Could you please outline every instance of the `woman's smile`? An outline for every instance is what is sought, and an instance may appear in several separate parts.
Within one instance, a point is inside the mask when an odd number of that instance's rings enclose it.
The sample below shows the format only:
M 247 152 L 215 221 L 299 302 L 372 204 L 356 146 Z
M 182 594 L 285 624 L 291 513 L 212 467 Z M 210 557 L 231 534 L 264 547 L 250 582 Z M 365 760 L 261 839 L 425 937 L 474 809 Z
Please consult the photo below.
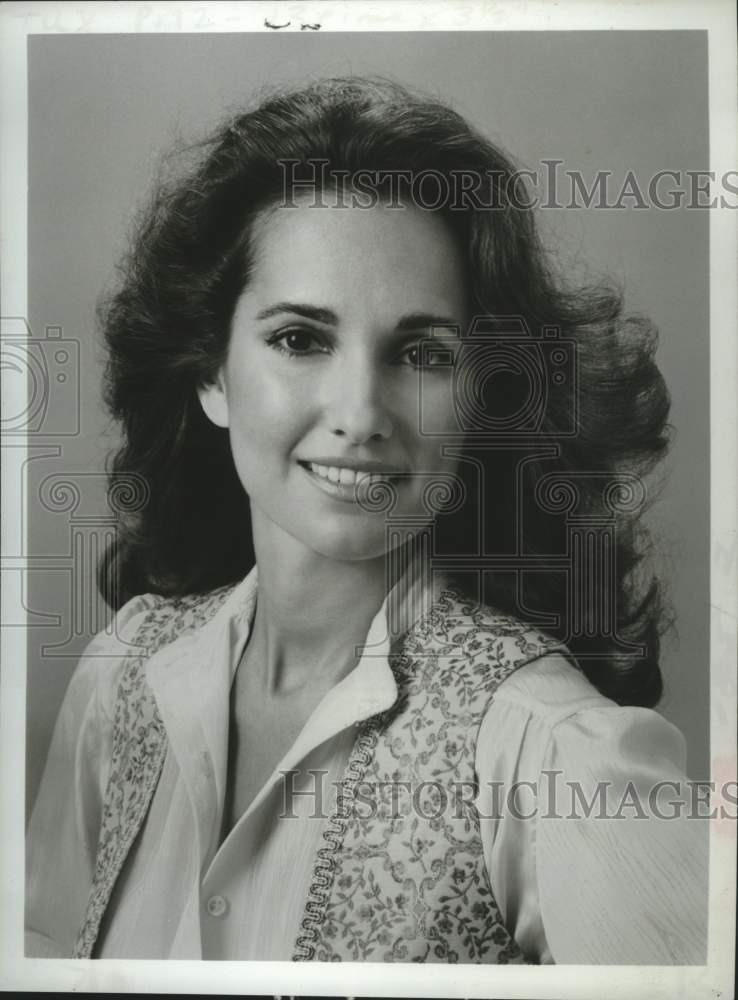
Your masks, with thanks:
M 438 326 L 462 328 L 466 320 L 466 293 L 461 256 L 447 227 L 440 219 L 415 209 L 309 207 L 302 201 L 292 208 L 269 208 L 258 217 L 252 236 L 255 251 L 251 277 L 234 310 L 228 356 L 217 383 L 200 390 L 203 407 L 214 422 L 229 429 L 235 466 L 250 500 L 255 525 L 272 525 L 326 557 L 370 559 L 385 553 L 387 504 L 374 502 L 380 494 L 391 498 L 392 515 L 416 518 L 422 526 L 424 489 L 435 474 L 454 472 L 457 462 L 442 456 L 437 431 L 457 432 L 448 367 L 421 366 L 421 344 Z M 433 412 L 434 434 L 424 433 L 420 425 L 421 380 L 424 412 Z
M 328 460 L 297 462 L 301 467 L 305 469 L 312 481 L 329 495 L 339 500 L 360 505 L 363 498 L 372 487 L 385 486 L 394 486 L 398 481 L 398 472 L 393 473 L 385 469 L 381 471 L 374 471 L 368 466 L 349 466 Z

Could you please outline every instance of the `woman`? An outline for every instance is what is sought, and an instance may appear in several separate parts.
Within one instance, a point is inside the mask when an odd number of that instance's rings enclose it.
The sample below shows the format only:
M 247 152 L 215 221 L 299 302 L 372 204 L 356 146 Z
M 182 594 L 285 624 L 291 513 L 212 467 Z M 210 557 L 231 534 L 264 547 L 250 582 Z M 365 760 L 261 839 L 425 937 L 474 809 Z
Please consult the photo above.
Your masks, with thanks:
M 142 477 L 148 497 L 101 565 L 100 589 L 117 610 L 114 633 L 96 637 L 74 675 L 59 718 L 29 832 L 28 953 L 107 957 L 482 962 L 686 963 L 703 961 L 704 927 L 699 841 L 685 822 L 636 822 L 621 800 L 629 786 L 644 794 L 658 781 L 683 779 L 684 741 L 651 707 L 660 699 L 658 587 L 638 578 L 637 513 L 638 478 L 664 452 L 668 396 L 653 360 L 654 334 L 644 321 L 622 321 L 618 297 L 606 291 L 568 292 L 550 275 L 511 163 L 451 110 L 389 83 L 347 78 L 274 97 L 221 129 L 192 173 L 157 193 L 127 262 L 122 285 L 103 315 L 109 351 L 108 401 L 125 434 L 112 471 Z M 597 564 L 565 557 L 596 545 L 608 562 Z M 555 803 L 557 779 L 582 808 Z M 592 801 L 604 792 L 605 812 L 593 816 Z

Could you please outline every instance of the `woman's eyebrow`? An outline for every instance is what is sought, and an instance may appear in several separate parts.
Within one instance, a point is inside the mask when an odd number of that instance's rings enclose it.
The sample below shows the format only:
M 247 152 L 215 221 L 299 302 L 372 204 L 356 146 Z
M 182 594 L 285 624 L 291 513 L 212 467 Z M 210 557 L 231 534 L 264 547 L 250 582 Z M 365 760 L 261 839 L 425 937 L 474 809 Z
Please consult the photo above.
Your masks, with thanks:
M 328 325 L 338 325 L 339 319 L 336 313 L 329 308 L 285 301 L 277 303 L 262 310 L 255 317 L 259 320 L 267 319 L 280 313 L 292 313 Z M 412 331 L 437 326 L 458 326 L 458 322 L 450 317 L 422 312 L 414 312 L 402 316 L 394 328 L 398 332 Z
M 396 331 L 412 331 L 437 326 L 460 326 L 459 322 L 451 318 L 444 316 L 420 312 L 416 312 L 405 315 L 401 318 L 396 327 Z
M 329 325 L 338 325 L 338 318 L 336 313 L 329 309 L 300 303 L 281 302 L 260 311 L 257 315 L 258 320 L 266 319 L 281 313 L 291 313 Z

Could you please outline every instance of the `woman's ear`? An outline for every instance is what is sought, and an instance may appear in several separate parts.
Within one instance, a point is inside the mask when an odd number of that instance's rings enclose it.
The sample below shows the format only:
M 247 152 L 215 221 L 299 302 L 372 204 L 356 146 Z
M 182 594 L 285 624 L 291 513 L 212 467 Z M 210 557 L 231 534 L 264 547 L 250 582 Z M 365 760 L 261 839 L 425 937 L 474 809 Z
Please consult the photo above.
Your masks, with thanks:
M 197 390 L 201 405 L 205 413 L 212 423 L 221 428 L 227 428 L 229 424 L 229 415 L 226 388 L 222 372 L 219 372 L 213 382 L 201 385 Z

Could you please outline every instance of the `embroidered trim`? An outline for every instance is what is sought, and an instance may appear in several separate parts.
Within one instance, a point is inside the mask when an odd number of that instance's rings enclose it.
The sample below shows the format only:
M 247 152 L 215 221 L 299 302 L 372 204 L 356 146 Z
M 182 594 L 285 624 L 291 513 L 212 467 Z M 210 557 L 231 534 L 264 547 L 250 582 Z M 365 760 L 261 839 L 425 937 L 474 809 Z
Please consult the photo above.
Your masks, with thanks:
M 332 817 L 322 835 L 328 846 L 319 847 L 301 926 L 303 933 L 298 936 L 292 957 L 292 961 L 308 961 L 314 958 L 318 940 L 318 931 L 324 919 L 337 865 L 337 858 L 343 843 L 357 784 L 361 781 L 371 760 L 378 740 L 381 724 L 387 712 L 362 722 L 347 763 L 340 790 L 337 795 L 336 814 Z
M 464 803 L 464 812 L 454 818 L 433 819 L 424 813 L 390 817 L 380 796 L 378 813 L 366 818 L 353 814 L 356 785 L 368 776 L 376 788 L 403 784 L 451 787 L 449 782 L 474 777 L 473 763 L 479 726 L 499 684 L 518 668 L 548 651 L 567 652 L 561 644 L 517 619 L 477 606 L 446 589 L 425 617 L 408 631 L 390 660 L 400 694 L 393 708 L 362 724 L 347 764 L 336 809 L 323 835 L 326 845 L 318 850 L 293 960 L 465 961 L 506 963 L 524 961 L 520 948 L 504 926 L 484 863 L 478 812 L 472 803 Z
M 112 891 L 114 879 L 122 866 L 130 845 L 121 825 L 123 814 L 131 809 L 126 802 L 125 781 L 130 782 L 136 762 L 130 758 L 134 742 L 126 737 L 127 731 L 150 730 L 149 739 L 154 745 L 150 759 L 154 775 L 158 776 L 157 765 L 160 751 L 156 740 L 161 738 L 156 712 L 152 713 L 147 726 L 142 726 L 141 712 L 146 710 L 140 703 L 141 674 L 148 650 L 142 652 L 129 659 L 124 668 L 119 685 L 116 700 L 110 773 L 104 801 L 93 884 L 88 902 L 84 921 L 79 933 L 73 956 L 79 958 L 91 956 L 104 911 Z M 133 640 L 134 645 L 145 646 L 142 641 L 159 615 L 163 598 L 147 614 Z M 145 797 L 151 783 L 147 779 L 143 789 Z M 140 757 L 137 763 L 145 768 L 144 758 Z M 119 836 L 115 837 L 116 823 Z M 106 835 L 112 826 L 113 833 Z M 130 725 L 133 717 L 136 725 Z M 138 694 L 138 703 L 134 700 Z
M 91 957 L 114 886 L 132 845 L 142 826 L 159 779 L 169 743 L 153 695 L 146 681 L 145 664 L 154 653 L 180 636 L 199 628 L 217 612 L 233 589 L 232 584 L 206 594 L 169 599 L 156 595 L 146 595 L 146 600 L 154 602 L 134 636 L 132 644 L 141 648 L 129 656 L 123 670 L 116 698 L 110 772 L 105 794 L 93 881 L 83 922 L 78 935 L 73 958 Z

